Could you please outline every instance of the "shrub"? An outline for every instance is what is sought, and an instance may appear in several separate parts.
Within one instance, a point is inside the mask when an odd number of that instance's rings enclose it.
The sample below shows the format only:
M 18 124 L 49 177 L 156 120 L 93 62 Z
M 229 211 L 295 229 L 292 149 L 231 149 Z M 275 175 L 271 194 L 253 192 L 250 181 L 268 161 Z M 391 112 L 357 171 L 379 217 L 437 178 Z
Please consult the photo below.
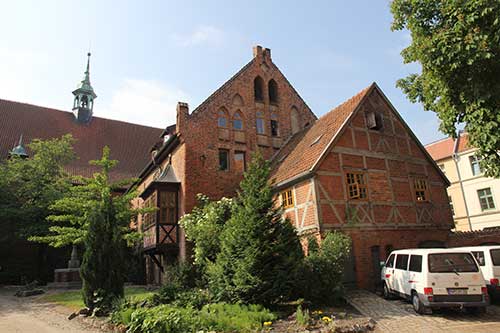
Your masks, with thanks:
M 350 254 L 351 245 L 351 241 L 349 237 L 339 232 L 329 232 L 322 241 L 320 247 L 312 246 L 313 250 L 309 254 L 304 260 L 299 283 L 305 299 L 312 302 L 320 304 L 329 304 L 338 302 L 343 297 L 343 287 L 342 283 L 345 264 Z M 310 244 L 309 249 L 312 249 Z
M 181 292 L 176 295 L 175 300 L 171 304 L 175 306 L 182 307 L 188 307 L 198 309 L 200 309 L 211 301 L 211 297 L 210 293 L 206 290 L 202 289 L 193 289 L 187 290 Z
M 308 309 L 303 310 L 300 304 L 297 308 L 296 313 L 296 319 L 297 323 L 305 327 L 306 327 L 309 325 L 310 319 L 310 314 Z
M 166 275 L 169 283 L 177 286 L 182 289 L 188 289 L 196 287 L 199 285 L 200 276 L 198 270 L 196 266 L 189 262 L 177 262 L 172 265 L 168 265 L 166 268 Z
M 220 332 L 249 332 L 261 329 L 264 322 L 275 320 L 275 316 L 262 306 L 254 305 L 235 305 L 223 303 L 207 304 L 200 310 L 189 308 L 183 308 L 170 305 L 162 305 L 152 308 L 142 308 L 135 310 L 131 314 L 127 332 L 132 333 L 159 333 L 182 332 L 215 331 Z M 128 315 L 127 311 L 124 316 Z

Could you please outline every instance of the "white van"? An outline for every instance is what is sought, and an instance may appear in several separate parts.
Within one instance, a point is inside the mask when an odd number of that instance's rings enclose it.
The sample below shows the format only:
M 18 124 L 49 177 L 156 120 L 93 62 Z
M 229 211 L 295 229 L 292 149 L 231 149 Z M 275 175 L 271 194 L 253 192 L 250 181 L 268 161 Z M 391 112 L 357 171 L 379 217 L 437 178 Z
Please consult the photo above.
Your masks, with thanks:
M 500 244 L 495 246 L 485 246 L 465 247 L 455 248 L 457 249 L 470 251 L 472 253 L 479 265 L 482 273 L 491 298 L 494 299 L 500 299 L 500 285 L 499 281 L 500 277 Z
M 382 270 L 383 290 L 385 298 L 390 298 L 395 295 L 411 300 L 414 310 L 420 314 L 432 312 L 432 308 L 449 307 L 460 307 L 472 312 L 484 312 L 489 302 L 488 292 L 483 277 L 476 261 L 470 251 L 458 249 L 408 249 L 393 251 L 389 256 Z

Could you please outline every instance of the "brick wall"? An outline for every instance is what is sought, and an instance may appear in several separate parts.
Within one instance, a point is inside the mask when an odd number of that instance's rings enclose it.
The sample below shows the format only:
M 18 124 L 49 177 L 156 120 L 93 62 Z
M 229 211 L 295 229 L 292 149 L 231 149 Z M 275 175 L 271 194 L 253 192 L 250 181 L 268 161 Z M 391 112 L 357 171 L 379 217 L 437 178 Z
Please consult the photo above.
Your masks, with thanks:
M 454 232 L 450 233 L 449 239 L 447 243 L 448 247 L 477 246 L 494 244 L 495 245 L 500 245 L 500 230 L 481 230 L 478 231 Z

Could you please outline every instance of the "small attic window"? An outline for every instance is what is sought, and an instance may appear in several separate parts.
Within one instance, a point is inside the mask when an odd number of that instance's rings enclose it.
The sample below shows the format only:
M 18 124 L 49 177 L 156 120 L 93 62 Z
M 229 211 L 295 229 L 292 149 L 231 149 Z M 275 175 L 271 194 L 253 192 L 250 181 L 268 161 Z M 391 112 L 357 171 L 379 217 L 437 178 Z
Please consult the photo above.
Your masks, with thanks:
M 320 135 L 311 142 L 310 146 L 312 146 L 318 143 L 322 137 L 324 135 L 322 134 Z
M 368 112 L 366 115 L 366 123 L 368 128 L 374 130 L 381 130 L 383 127 L 382 117 L 379 113 L 372 111 L 373 112 Z

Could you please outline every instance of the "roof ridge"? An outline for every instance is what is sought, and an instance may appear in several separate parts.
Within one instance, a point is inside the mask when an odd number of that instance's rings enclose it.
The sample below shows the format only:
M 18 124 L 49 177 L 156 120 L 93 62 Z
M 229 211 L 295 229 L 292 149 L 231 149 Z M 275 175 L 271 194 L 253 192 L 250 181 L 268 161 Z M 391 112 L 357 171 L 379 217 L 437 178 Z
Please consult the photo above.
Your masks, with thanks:
M 11 100 L 0 98 L 0 102 L 14 103 L 17 104 L 24 105 L 32 107 L 45 109 L 49 111 L 52 111 L 65 113 L 72 114 L 72 112 L 70 111 L 63 110 L 50 107 L 43 106 L 35 104 Z M 121 120 L 109 118 L 98 116 L 92 116 L 92 119 L 96 118 L 108 121 L 117 122 L 128 124 L 136 126 L 139 126 L 147 128 L 156 129 L 162 130 L 163 128 L 159 127 L 155 127 L 146 125 L 139 124 Z

